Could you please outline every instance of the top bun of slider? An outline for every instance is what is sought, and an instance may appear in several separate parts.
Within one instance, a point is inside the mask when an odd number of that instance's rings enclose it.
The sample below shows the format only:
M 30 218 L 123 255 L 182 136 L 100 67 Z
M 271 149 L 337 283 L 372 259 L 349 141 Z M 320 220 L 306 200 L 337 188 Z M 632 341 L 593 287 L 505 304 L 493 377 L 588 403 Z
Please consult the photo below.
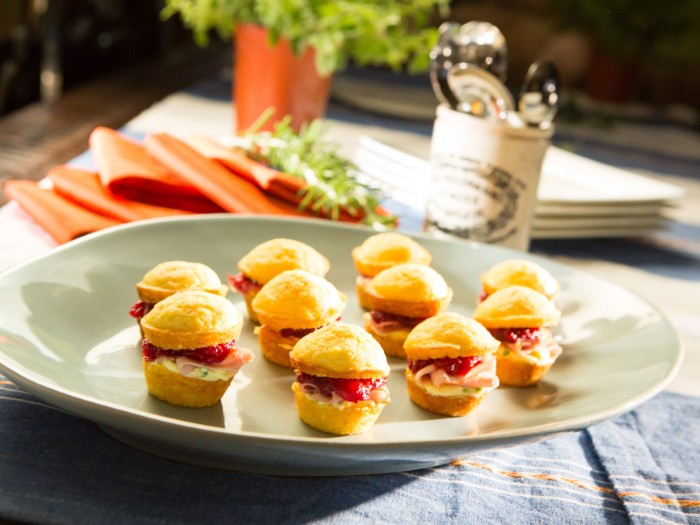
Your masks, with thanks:
M 385 232 L 368 237 L 363 243 L 352 250 L 352 257 L 357 270 L 362 276 L 373 277 L 383 270 L 399 264 L 410 263 L 429 265 L 432 260 L 432 256 L 426 249 L 411 238 L 395 232 Z
M 228 287 L 222 283 L 216 273 L 206 265 L 197 262 L 177 261 L 167 261 L 159 264 L 147 272 L 136 286 L 139 297 L 142 301 L 149 303 L 156 303 L 177 292 L 188 290 L 199 290 L 223 296 L 227 293 Z
M 288 270 L 301 269 L 316 275 L 325 276 L 331 266 L 328 259 L 310 246 L 299 241 L 283 238 L 277 238 L 259 244 L 239 260 L 237 267 L 245 276 L 260 284 L 265 284 L 277 275 Z
M 523 259 L 510 259 L 498 263 L 480 276 L 483 291 L 489 295 L 505 287 L 515 285 L 525 286 L 541 293 L 551 299 L 555 297 L 559 290 L 559 285 L 555 278 L 543 267 L 531 261 Z
M 301 372 L 313 375 L 334 378 L 352 378 L 365 379 L 386 377 L 391 372 L 385 355 L 380 345 L 361 327 L 344 323 L 332 323 L 300 339 L 290 354 L 290 359 L 293 367 Z
M 410 317 L 431 317 L 446 308 L 452 297 L 452 291 L 438 272 L 428 266 L 412 263 L 407 263 L 394 266 L 382 271 L 373 278 L 368 287 L 368 295 L 370 308 Z
M 487 328 L 534 328 L 558 325 L 561 315 L 555 304 L 544 295 L 528 287 L 516 285 L 501 289 L 488 296 L 484 301 L 478 304 L 473 314 L 473 318 Z
M 295 329 L 316 328 L 334 321 L 340 316 L 346 305 L 346 297 L 324 278 L 304 270 L 288 270 L 274 277 L 264 286 L 253 300 L 252 306 L 261 324 L 276 330 L 291 328 Z
M 185 350 L 206 347 L 229 342 L 239 337 L 244 319 L 231 302 L 220 296 L 200 291 L 186 291 L 176 293 L 157 303 L 153 309 L 142 318 L 141 325 L 145 336 L 152 345 L 165 349 L 178 350 Z
M 413 329 L 404 342 L 404 349 L 409 360 L 415 361 L 433 359 L 494 354 L 501 343 L 493 337 L 485 327 L 475 320 L 453 312 L 443 312 L 429 318 L 422 322 Z

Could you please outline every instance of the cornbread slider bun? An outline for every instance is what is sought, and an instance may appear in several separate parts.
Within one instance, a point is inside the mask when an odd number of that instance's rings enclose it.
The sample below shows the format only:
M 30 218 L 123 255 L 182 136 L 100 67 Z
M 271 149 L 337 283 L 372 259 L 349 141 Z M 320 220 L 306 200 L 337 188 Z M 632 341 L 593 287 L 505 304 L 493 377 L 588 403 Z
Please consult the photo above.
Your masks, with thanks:
M 245 300 L 249 317 L 253 322 L 259 322 L 252 307 L 252 301 L 261 288 L 277 275 L 287 270 L 300 269 L 322 277 L 326 275 L 330 267 L 330 263 L 327 258 L 310 246 L 297 240 L 282 238 L 275 238 L 262 243 L 256 246 L 239 260 L 237 267 L 240 273 L 233 275 L 229 275 L 229 284 L 232 290 L 242 294 Z
M 290 354 L 290 359 L 297 375 L 296 380 L 292 385 L 297 408 L 301 420 L 311 427 L 324 432 L 340 435 L 356 434 L 368 430 L 376 421 L 385 405 L 390 402 L 387 380 L 390 370 L 386 357 L 380 345 L 360 327 L 344 323 L 335 323 L 326 326 L 300 339 Z
M 254 357 L 250 350 L 234 346 L 236 339 L 240 336 L 243 319 L 231 302 L 220 296 L 200 291 L 186 291 L 176 293 L 157 303 L 141 322 L 144 333 L 142 344 L 142 362 L 148 389 L 153 396 L 174 405 L 186 407 L 204 407 L 213 405 L 221 399 L 238 370 Z
M 528 386 L 536 384 L 547 373 L 562 351 L 549 328 L 558 324 L 561 315 L 555 304 L 544 295 L 528 287 L 516 285 L 504 288 L 493 293 L 475 307 L 473 318 L 486 327 L 501 344 L 497 352 L 497 374 L 502 384 L 513 386 Z
M 175 260 L 159 263 L 145 274 L 140 282 L 135 285 L 139 299 L 131 308 L 130 315 L 138 320 L 139 326 L 142 317 L 152 309 L 155 304 L 176 292 L 190 290 L 200 290 L 223 296 L 227 295 L 228 287 L 221 282 L 217 274 L 209 267 L 200 263 Z
M 382 271 L 398 264 L 411 263 L 429 265 L 432 260 L 431 254 L 422 246 L 411 238 L 396 232 L 384 232 L 369 237 L 360 245 L 354 248 L 351 253 L 356 270 L 359 274 L 356 279 L 356 289 L 360 307 L 370 310 L 366 290 L 372 278 Z
M 326 325 L 338 321 L 346 305 L 346 296 L 337 290 L 334 285 L 322 277 L 303 270 L 288 270 L 277 275 L 261 288 L 252 302 L 252 308 L 261 325 L 257 330 L 261 352 L 266 359 L 281 366 L 292 368 L 289 357 L 289 353 L 300 338 Z
M 420 407 L 434 413 L 450 416 L 464 416 L 475 408 L 488 392 L 498 387 L 499 380 L 496 374 L 496 352 L 500 345 L 499 341 L 492 337 L 486 328 L 474 320 L 456 313 L 444 312 L 427 319 L 416 326 L 407 337 L 404 344 L 408 365 L 405 373 L 409 398 Z
M 559 284 L 552 274 L 540 265 L 531 261 L 523 259 L 507 259 L 495 265 L 481 275 L 482 292 L 479 298 L 480 302 L 494 292 L 505 287 L 515 285 L 525 286 L 541 293 L 553 301 L 560 288 Z
M 371 281 L 367 289 L 367 296 L 370 309 L 363 317 L 366 330 L 379 342 L 388 356 L 405 357 L 403 346 L 405 339 L 413 328 L 422 321 L 437 314 L 446 309 L 452 298 L 452 291 L 438 272 L 429 266 L 412 263 L 393 266 L 377 274 Z

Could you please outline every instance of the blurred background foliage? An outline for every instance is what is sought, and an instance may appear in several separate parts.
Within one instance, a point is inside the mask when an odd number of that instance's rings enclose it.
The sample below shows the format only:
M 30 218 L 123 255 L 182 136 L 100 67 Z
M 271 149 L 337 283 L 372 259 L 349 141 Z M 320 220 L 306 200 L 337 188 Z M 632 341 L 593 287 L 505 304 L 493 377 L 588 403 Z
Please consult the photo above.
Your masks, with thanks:
M 700 0 L 495 0 L 452 0 L 449 18 L 456 21 L 485 20 L 498 25 L 507 39 L 510 58 L 508 85 L 516 91 L 530 62 L 539 58 L 551 59 L 559 64 L 566 89 L 584 90 L 591 72 L 596 48 L 606 50 L 618 60 L 635 62 L 634 79 L 630 86 L 629 100 L 658 105 L 682 104 L 700 111 Z M 157 55 L 167 46 L 196 45 L 191 32 L 183 27 L 176 18 L 163 22 L 161 15 L 165 0 L 0 0 L 0 116 L 39 99 L 39 81 L 49 30 L 61 43 L 60 59 L 66 89 L 147 57 Z M 53 27 L 49 22 L 49 7 L 53 7 Z M 223 52 L 230 52 L 230 45 L 220 44 Z

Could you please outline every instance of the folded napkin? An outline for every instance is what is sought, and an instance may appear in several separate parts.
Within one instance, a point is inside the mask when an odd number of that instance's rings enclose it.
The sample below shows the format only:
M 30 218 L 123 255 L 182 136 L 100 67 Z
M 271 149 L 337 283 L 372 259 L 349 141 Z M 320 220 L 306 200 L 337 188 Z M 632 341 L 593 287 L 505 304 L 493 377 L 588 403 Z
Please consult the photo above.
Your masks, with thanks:
M 51 190 L 39 187 L 35 181 L 11 180 L 4 183 L 4 191 L 9 198 L 15 201 L 42 227 L 60 244 L 64 243 L 86 234 L 123 223 L 125 221 L 103 216 L 93 212 L 65 198 Z
M 307 185 L 305 181 L 272 168 L 247 157 L 244 151 L 228 148 L 207 137 L 197 137 L 184 141 L 166 133 L 150 134 L 140 143 L 112 129 L 98 126 L 90 135 L 90 153 L 97 168 L 95 172 L 66 165 L 55 167 L 47 175 L 53 189 L 44 189 L 24 181 L 13 181 L 5 186 L 6 195 L 13 199 L 61 244 L 81 235 L 124 222 L 181 214 L 219 212 L 316 217 L 325 215 L 311 204 L 308 210 L 298 209 Z M 364 217 L 341 209 L 338 219 L 349 222 L 359 222 Z M 377 212 L 387 214 L 385 210 L 378 208 Z
M 127 199 L 164 207 L 176 208 L 199 213 L 219 212 L 224 211 L 196 187 L 174 174 L 151 157 L 143 145 L 114 130 L 99 126 L 91 134 L 88 142 L 103 185 L 113 194 Z
M 186 142 L 203 155 L 208 158 L 216 161 L 235 173 L 256 185 L 263 190 L 273 194 L 291 203 L 299 203 L 302 198 L 301 191 L 308 185 L 303 180 L 260 163 L 248 157 L 242 150 L 229 148 L 208 137 L 200 136 L 189 137 Z
M 267 195 L 253 183 L 238 176 L 214 160 L 206 157 L 181 140 L 166 133 L 154 133 L 146 136 L 144 143 L 146 151 L 163 166 L 182 180 L 196 188 L 204 195 L 227 211 L 235 213 L 251 213 L 281 215 L 302 215 L 295 207 L 276 202 Z
M 47 175 L 56 193 L 88 210 L 103 216 L 125 222 L 159 217 L 189 214 L 182 210 L 150 205 L 140 202 L 130 200 L 113 195 L 102 183 L 98 174 L 90 171 L 65 165 L 51 169 Z

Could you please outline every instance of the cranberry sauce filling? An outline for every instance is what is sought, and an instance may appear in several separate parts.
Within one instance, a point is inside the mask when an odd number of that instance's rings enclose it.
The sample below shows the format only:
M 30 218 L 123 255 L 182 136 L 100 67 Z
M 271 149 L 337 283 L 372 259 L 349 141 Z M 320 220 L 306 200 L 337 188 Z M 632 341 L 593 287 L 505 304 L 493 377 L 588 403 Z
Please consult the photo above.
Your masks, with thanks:
M 419 324 L 421 322 L 425 320 L 425 318 L 419 318 L 399 315 L 379 310 L 372 310 L 370 313 L 372 321 L 378 324 L 381 324 L 391 322 L 395 322 L 407 327 L 412 328 Z
M 153 303 L 148 303 L 138 300 L 132 307 L 129 313 L 133 318 L 139 319 L 143 317 L 153 309 L 154 305 Z
M 229 284 L 238 291 L 243 294 L 261 287 L 260 283 L 257 282 L 247 277 L 243 273 L 239 273 L 235 275 L 229 275 L 228 278 Z
M 489 330 L 492 336 L 502 342 L 509 343 L 513 343 L 520 341 L 537 342 L 540 338 L 540 328 L 494 328 Z
M 235 341 L 232 341 L 211 346 L 182 351 L 165 349 L 153 345 L 145 339 L 142 342 L 142 356 L 144 360 L 150 362 L 161 356 L 172 358 L 185 357 L 203 364 L 214 365 L 223 361 L 234 349 L 234 345 Z
M 454 358 L 444 358 L 410 361 L 408 361 L 408 368 L 415 374 L 423 368 L 432 364 L 439 369 L 444 369 L 446 373 L 452 376 L 465 376 L 473 368 L 482 362 L 481 356 L 461 356 Z
M 313 332 L 319 328 L 297 329 L 288 328 L 284 328 L 279 331 L 281 337 L 288 338 L 295 338 L 300 339 L 305 336 Z
M 292 329 L 294 328 L 284 328 L 279 331 L 281 337 L 288 338 L 295 338 L 300 339 L 305 336 L 323 327 L 321 326 L 313 328 Z M 335 320 L 338 322 L 342 319 L 339 317 Z
M 357 402 L 370 399 L 370 395 L 373 390 L 380 387 L 385 386 L 387 382 L 386 378 L 355 379 L 335 378 L 317 376 L 301 372 L 297 376 L 298 383 L 308 383 L 312 384 L 318 388 L 320 393 L 327 397 L 331 397 L 333 392 L 337 392 L 344 400 L 351 402 Z

